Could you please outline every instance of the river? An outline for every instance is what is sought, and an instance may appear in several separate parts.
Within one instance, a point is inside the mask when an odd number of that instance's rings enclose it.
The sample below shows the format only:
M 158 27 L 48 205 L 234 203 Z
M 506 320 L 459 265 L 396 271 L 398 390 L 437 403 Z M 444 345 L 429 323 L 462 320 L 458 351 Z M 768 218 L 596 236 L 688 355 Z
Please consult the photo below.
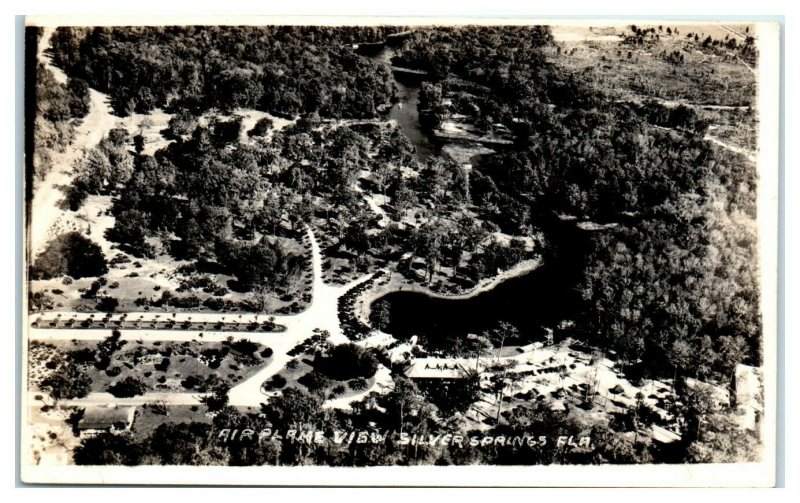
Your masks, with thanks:
M 391 60 L 395 53 L 395 48 L 384 44 L 378 51 L 371 49 L 367 51 L 359 51 L 363 56 L 377 63 L 384 65 L 392 71 L 396 93 L 397 100 L 392 106 L 389 112 L 389 118 L 395 120 L 402 131 L 416 148 L 417 156 L 423 161 L 434 155 L 435 149 L 427 134 L 422 132 L 419 120 L 419 101 L 420 85 L 418 80 L 404 78 L 391 70 Z
M 573 319 L 581 310 L 582 303 L 576 288 L 585 258 L 590 232 L 579 229 L 574 221 L 560 221 L 554 216 L 546 218 L 542 228 L 548 236 L 549 243 L 543 265 L 531 272 L 505 281 L 491 290 L 467 299 L 451 299 L 435 298 L 423 293 L 396 291 L 375 300 L 389 302 L 389 324 L 384 331 L 404 340 L 414 335 L 425 336 L 429 349 L 446 349 L 452 345 L 454 338 L 462 338 L 469 334 L 477 334 L 496 327 L 500 321 L 507 321 L 518 327 L 522 342 L 541 340 L 545 334 L 544 327 L 553 328 L 564 319 Z M 518 341 L 507 341 L 512 344 Z
M 579 229 L 573 221 L 562 221 L 554 216 L 544 217 L 542 229 L 548 235 L 549 249 L 543 265 L 531 272 L 505 281 L 491 290 L 466 299 L 453 299 L 435 298 L 420 292 L 397 291 L 384 295 L 374 302 L 385 301 L 389 304 L 390 321 L 385 331 L 401 339 L 406 339 L 412 336 L 425 336 L 429 349 L 444 349 L 451 346 L 454 338 L 462 338 L 471 333 L 476 334 L 496 327 L 500 321 L 508 321 L 518 327 L 522 341 L 541 339 L 545 333 L 544 327 L 553 328 L 561 321 L 573 317 L 580 309 L 580 300 L 576 288 L 588 241 L 588 232 Z M 427 134 L 422 131 L 419 120 L 419 81 L 405 78 L 393 71 L 398 100 L 389 111 L 389 118 L 396 120 L 402 131 L 416 147 L 419 158 L 424 161 L 439 152 Z M 395 49 L 389 45 L 372 44 L 360 47 L 359 54 L 391 69 Z M 472 162 L 479 162 L 480 156 L 475 155 Z

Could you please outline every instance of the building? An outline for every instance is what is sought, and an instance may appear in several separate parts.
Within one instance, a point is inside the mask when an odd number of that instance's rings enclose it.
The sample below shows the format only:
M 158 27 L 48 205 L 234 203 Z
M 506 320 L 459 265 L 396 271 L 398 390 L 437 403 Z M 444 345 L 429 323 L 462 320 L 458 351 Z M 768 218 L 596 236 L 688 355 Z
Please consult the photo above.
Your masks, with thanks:
M 106 432 L 118 432 L 130 430 L 134 422 L 137 406 L 120 406 L 115 404 L 111 404 L 107 406 L 92 406 L 85 409 L 84 415 L 78 423 L 78 428 L 79 432 L 82 437 L 88 437 L 100 434 Z
M 469 370 L 474 369 L 474 361 L 471 363 L 464 359 L 452 358 L 419 358 L 412 361 L 405 371 L 405 375 L 410 379 L 417 381 L 426 381 L 449 382 L 465 379 L 469 376 Z

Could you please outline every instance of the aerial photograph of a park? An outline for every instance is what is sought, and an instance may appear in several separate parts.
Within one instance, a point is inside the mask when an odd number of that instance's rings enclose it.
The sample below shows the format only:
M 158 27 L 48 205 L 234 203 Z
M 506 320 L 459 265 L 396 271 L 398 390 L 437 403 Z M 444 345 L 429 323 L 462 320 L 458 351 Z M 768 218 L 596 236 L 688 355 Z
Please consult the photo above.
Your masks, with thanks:
M 605 25 L 474 24 L 36 26 L 25 28 L 25 283 L 22 465 L 35 467 L 179 465 L 352 467 L 482 465 L 669 465 L 756 463 L 763 460 L 765 358 L 759 242 L 759 33 L 757 24 L 658 22 Z

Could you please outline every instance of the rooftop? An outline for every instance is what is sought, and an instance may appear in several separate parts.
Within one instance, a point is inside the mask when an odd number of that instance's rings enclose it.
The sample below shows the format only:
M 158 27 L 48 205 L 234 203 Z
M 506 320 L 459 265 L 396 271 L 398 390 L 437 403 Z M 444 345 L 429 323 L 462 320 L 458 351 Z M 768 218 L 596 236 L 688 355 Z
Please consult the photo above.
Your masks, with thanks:
M 459 379 L 467 377 L 467 369 L 471 367 L 465 359 L 453 358 L 420 358 L 412 361 L 410 366 L 406 369 L 405 374 L 408 378 L 439 379 Z
M 83 430 L 94 430 L 111 429 L 112 427 L 121 425 L 124 429 L 128 429 L 133 422 L 136 406 L 123 406 L 114 405 L 110 406 L 103 406 L 87 407 L 83 417 L 79 422 L 78 429 Z

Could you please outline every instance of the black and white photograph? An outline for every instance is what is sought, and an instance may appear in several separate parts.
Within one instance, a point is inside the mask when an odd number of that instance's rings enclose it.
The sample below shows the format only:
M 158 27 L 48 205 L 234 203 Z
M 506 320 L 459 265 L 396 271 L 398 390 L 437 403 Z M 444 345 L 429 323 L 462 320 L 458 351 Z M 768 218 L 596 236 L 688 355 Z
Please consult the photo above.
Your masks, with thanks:
M 20 456 L 25 483 L 223 483 L 273 484 L 292 473 L 322 474 L 320 481 L 405 484 L 422 474 L 451 483 L 597 485 L 698 485 L 772 485 L 775 459 L 776 273 L 779 28 L 776 23 L 720 21 L 496 20 L 308 20 L 268 18 L 182 23 L 149 18 L 128 23 L 29 17 L 25 26 L 23 355 Z M 491 479 L 492 469 L 512 478 Z

